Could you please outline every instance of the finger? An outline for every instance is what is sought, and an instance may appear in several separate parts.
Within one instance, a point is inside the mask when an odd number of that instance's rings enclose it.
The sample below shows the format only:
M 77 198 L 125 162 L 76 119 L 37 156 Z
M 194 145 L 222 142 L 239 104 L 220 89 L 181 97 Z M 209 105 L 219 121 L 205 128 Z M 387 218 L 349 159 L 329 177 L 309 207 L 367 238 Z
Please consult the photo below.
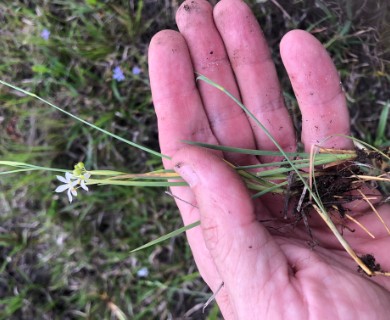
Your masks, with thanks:
M 162 152 L 170 156 L 183 146 L 182 140 L 200 141 L 214 144 L 217 142 L 209 126 L 208 120 L 203 108 L 202 102 L 197 89 L 194 77 L 194 73 L 189 53 L 184 39 L 179 33 L 169 30 L 164 30 L 155 35 L 151 41 L 149 49 L 149 71 L 152 94 L 153 101 L 158 121 L 160 147 Z M 169 169 L 170 167 L 169 161 L 163 160 Z
M 282 59 L 290 79 L 302 113 L 302 140 L 305 145 L 305 149 L 309 151 L 312 144 L 321 144 L 321 146 L 333 148 L 350 148 L 352 145 L 351 140 L 339 136 L 325 141 L 326 138 L 333 134 L 342 134 L 347 135 L 350 133 L 349 122 L 349 117 L 344 94 L 340 85 L 340 80 L 336 69 L 330 57 L 320 42 L 310 34 L 301 30 L 294 30 L 285 35 L 281 41 L 280 48 Z
M 249 7 L 242 0 L 223 0 L 217 4 L 214 10 L 214 17 L 216 25 L 223 39 L 232 67 L 234 71 L 244 104 L 269 131 L 272 135 L 281 145 L 285 151 L 295 151 L 295 136 L 291 119 L 285 106 L 274 64 L 267 44 L 259 25 Z M 258 126 L 252 123 L 258 148 L 269 150 L 276 150 L 275 146 Z
M 150 79 L 153 101 L 158 120 L 160 146 L 162 153 L 171 156 L 184 146 L 182 140 L 202 141 L 215 144 L 217 142 L 211 130 L 198 93 L 194 79 L 194 72 L 186 43 L 182 36 L 177 32 L 166 30 L 154 35 L 149 47 L 149 67 Z M 222 281 L 214 265 L 210 255 L 204 243 L 201 229 L 197 227 L 186 232 L 189 243 L 201 274 L 203 278 L 212 290 L 216 290 Z M 197 204 L 191 189 L 183 187 L 171 188 L 185 225 L 198 221 L 200 217 L 197 208 Z M 172 168 L 171 160 L 163 159 L 165 168 Z M 221 298 L 225 294 L 221 292 Z
M 225 284 L 226 291 L 232 304 L 237 318 L 250 319 L 249 314 L 253 311 L 242 308 L 242 300 L 247 299 L 245 305 L 257 306 L 261 310 L 265 310 L 271 296 L 276 296 L 278 290 L 288 290 L 287 285 L 289 280 L 287 260 L 279 247 L 262 225 L 256 221 L 253 204 L 247 189 L 240 178 L 222 161 L 209 152 L 193 147 L 187 147 L 180 150 L 174 157 L 175 169 L 189 184 L 195 195 L 200 212 L 204 240 L 212 258 Z
M 211 5 L 206 0 L 198 0 L 194 1 L 185 1 L 178 10 L 176 17 L 178 28 L 185 39 L 188 45 L 195 71 L 204 75 L 224 87 L 235 96 L 239 98 L 239 93 L 231 67 L 221 38 L 214 24 Z M 198 84 L 204 107 L 208 117 L 211 129 L 217 138 L 220 144 L 237 147 L 254 149 L 255 145 L 251 128 L 244 112 L 225 94 L 211 86 L 203 82 L 199 82 Z M 236 163 L 247 163 L 254 160 L 254 157 L 245 155 L 229 154 L 226 158 Z

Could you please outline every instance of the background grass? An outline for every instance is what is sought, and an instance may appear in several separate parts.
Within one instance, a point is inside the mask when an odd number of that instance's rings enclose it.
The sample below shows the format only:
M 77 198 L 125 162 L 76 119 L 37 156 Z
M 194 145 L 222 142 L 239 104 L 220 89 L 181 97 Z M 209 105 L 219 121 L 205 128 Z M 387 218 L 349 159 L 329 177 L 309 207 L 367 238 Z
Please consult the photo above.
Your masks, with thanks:
M 210 292 L 200 279 L 184 235 L 135 254 L 129 254 L 130 250 L 177 228 L 182 225 L 172 200 L 164 194 L 164 190 L 115 187 L 94 187 L 91 193 L 81 195 L 70 206 L 65 196 L 52 193 L 56 184 L 53 174 L 33 172 L 28 174 L 0 175 L 0 319 L 218 319 L 217 307 L 209 307 L 208 316 L 200 311 Z M 49 1 L 12 0 L 0 3 L 0 78 L 28 90 L 105 129 L 158 151 L 156 120 L 153 111 L 147 72 L 147 46 L 153 34 L 165 28 L 174 28 L 174 14 L 181 1 L 170 0 L 108 1 L 91 0 Z M 389 145 L 389 129 L 387 115 L 383 110 L 389 99 L 390 85 L 390 21 L 389 6 L 386 0 L 298 1 L 254 1 L 249 1 L 268 39 L 281 79 L 287 104 L 300 131 L 300 115 L 278 53 L 278 42 L 287 31 L 296 28 L 309 30 L 324 43 L 331 54 L 340 73 L 348 99 L 354 136 L 378 145 Z M 129 172 L 144 172 L 160 168 L 160 160 L 86 127 L 34 100 L 0 86 L 0 159 L 5 160 L 24 161 L 44 166 L 71 168 L 77 161 L 84 161 L 88 169 L 112 169 Z M 120 83 L 112 79 L 113 69 L 120 65 L 126 79 Z M 150 272 L 145 278 L 136 274 L 143 267 Z M 45 29 L 51 32 L 47 41 L 40 36 Z M 134 67 L 142 72 L 134 74 Z M 382 129 L 378 130 L 381 116 Z

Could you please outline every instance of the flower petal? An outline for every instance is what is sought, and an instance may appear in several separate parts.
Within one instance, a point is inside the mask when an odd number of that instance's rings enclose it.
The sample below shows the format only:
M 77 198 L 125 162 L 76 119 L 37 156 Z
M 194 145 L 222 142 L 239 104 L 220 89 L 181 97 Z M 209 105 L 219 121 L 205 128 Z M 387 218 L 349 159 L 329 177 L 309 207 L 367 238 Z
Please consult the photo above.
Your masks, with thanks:
M 81 180 L 80 184 L 81 188 L 85 190 L 85 191 L 89 191 L 88 187 L 86 185 L 84 180 Z
M 72 190 L 70 189 L 69 188 L 67 193 L 69 201 L 71 204 L 72 202 L 73 198 L 72 200 L 72 195 L 70 191 Z
M 67 184 L 62 185 L 58 186 L 55 190 L 55 192 L 59 193 L 65 191 L 67 189 L 69 189 L 69 185 Z
M 64 183 L 68 183 L 68 182 L 64 177 L 60 176 L 56 175 L 58 176 L 56 176 L 58 180 Z
M 70 191 L 72 195 L 76 197 L 77 196 L 77 192 L 75 188 L 70 188 L 69 191 Z
M 69 172 L 67 172 L 66 171 L 65 176 L 67 180 L 67 182 L 70 182 L 71 179 L 75 179 L 74 175 Z
M 69 183 L 68 184 L 69 188 L 74 188 L 78 183 L 79 185 L 79 180 L 75 180 Z

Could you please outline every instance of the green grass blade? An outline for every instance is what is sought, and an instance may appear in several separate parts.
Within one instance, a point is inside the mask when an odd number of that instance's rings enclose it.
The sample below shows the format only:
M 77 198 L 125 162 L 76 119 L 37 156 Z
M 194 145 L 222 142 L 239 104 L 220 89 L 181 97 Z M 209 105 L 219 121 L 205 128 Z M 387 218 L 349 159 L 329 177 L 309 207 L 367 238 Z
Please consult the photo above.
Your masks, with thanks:
M 389 161 L 390 161 L 390 156 L 385 153 L 379 149 L 374 146 L 369 144 L 364 141 L 351 136 L 340 134 L 336 134 L 332 136 L 339 136 L 347 138 L 360 144 L 361 145 L 362 145 L 379 153 L 380 154 Z
M 88 170 L 88 172 L 95 176 L 112 176 L 123 175 L 127 173 L 117 171 L 107 170 Z
M 288 181 L 283 181 L 285 182 L 280 183 L 268 188 L 261 191 L 252 195 L 251 198 L 254 199 L 262 196 L 270 192 L 273 192 L 287 185 L 288 183 Z
M 379 122 L 376 133 L 376 138 L 374 143 L 376 146 L 380 146 L 387 140 L 386 137 L 386 131 L 390 106 L 390 102 L 386 102 L 381 112 Z
M 103 133 L 125 143 L 144 151 L 156 156 L 163 158 L 170 159 L 170 157 L 138 144 L 121 137 L 112 133 L 93 124 L 85 120 L 80 118 L 65 110 L 42 98 L 37 95 L 4 81 L 0 80 L 0 84 L 2 84 L 20 92 L 32 97 L 42 102 L 63 113 Z
M 215 145 L 206 143 L 184 140 L 182 141 L 188 144 L 207 148 L 220 151 L 247 154 L 259 156 L 283 156 L 282 152 L 274 151 L 256 150 L 250 149 L 238 148 L 220 145 Z M 296 152 L 294 153 L 285 153 L 287 156 L 292 157 L 307 157 L 307 153 L 300 153 Z
M 287 173 L 295 169 L 291 167 L 278 167 L 274 169 L 270 169 L 263 171 L 257 173 L 256 176 L 262 177 L 266 177 L 282 173 Z M 332 159 L 327 158 L 323 159 L 317 159 L 313 162 L 314 166 L 328 164 L 334 162 L 338 160 L 348 160 L 352 159 L 350 154 L 346 154 L 345 157 L 339 157 Z M 292 161 L 293 162 L 296 169 L 300 169 L 307 168 L 309 167 L 309 163 L 295 163 Z
M 197 221 L 193 223 L 183 227 L 176 230 L 147 243 L 129 252 L 132 252 L 130 253 L 136 252 L 157 244 L 164 241 L 176 236 L 184 232 L 200 225 L 200 221 Z
M 168 181 L 138 181 L 140 180 L 134 181 L 135 180 L 129 181 L 112 180 L 106 179 L 102 180 L 94 179 L 88 179 L 87 184 L 88 185 L 112 185 L 127 186 L 148 187 L 162 187 L 183 186 L 188 186 L 187 182 L 175 181 L 172 182 Z
M 46 171 L 59 172 L 64 173 L 68 171 L 63 169 L 46 167 L 38 166 L 26 163 L 21 162 L 9 161 L 0 161 L 0 165 L 13 167 L 19 169 L 13 170 L 14 172 L 23 171 L 34 171 L 39 170 Z M 5 171 L 0 173 L 0 174 L 4 174 L 11 173 L 11 171 Z

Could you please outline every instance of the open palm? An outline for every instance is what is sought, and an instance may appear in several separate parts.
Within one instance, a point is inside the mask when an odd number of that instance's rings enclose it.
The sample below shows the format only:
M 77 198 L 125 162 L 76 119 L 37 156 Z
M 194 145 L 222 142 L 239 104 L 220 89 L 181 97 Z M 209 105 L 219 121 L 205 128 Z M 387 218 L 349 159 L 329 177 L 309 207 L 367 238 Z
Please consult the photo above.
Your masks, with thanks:
M 316 216 L 312 219 L 311 226 L 314 237 L 320 244 L 313 249 L 308 246 L 308 235 L 304 226 L 279 230 L 268 228 L 258 221 L 281 217 L 282 198 L 272 195 L 254 202 L 242 181 L 220 158 L 224 157 L 234 164 L 245 165 L 273 160 L 246 155 L 226 154 L 185 146 L 182 139 L 252 149 L 274 150 L 275 146 L 227 96 L 205 83 L 195 83 L 194 71 L 207 76 L 240 99 L 267 128 L 285 151 L 296 151 L 296 139 L 292 123 L 286 108 L 270 53 L 260 28 L 248 7 L 240 0 L 221 0 L 214 9 L 204 0 L 184 1 L 177 14 L 177 22 L 180 32 L 166 30 L 158 33 L 150 44 L 149 63 L 152 94 L 158 121 L 161 152 L 174 157 L 172 161 L 164 160 L 165 168 L 174 168 L 191 186 L 172 188 L 185 225 L 201 219 L 201 227 L 187 231 L 188 240 L 201 275 L 214 292 L 224 281 L 224 286 L 216 298 L 225 319 L 388 319 L 390 308 L 390 279 L 385 277 L 370 278 L 357 271 L 356 265 L 341 247 L 325 225 Z M 280 45 L 282 59 L 294 89 L 302 114 L 302 140 L 307 150 L 314 144 L 335 133 L 349 134 L 349 118 L 345 100 L 336 70 L 323 46 L 311 34 L 297 30 L 287 33 Z M 383 268 L 390 268 L 390 260 L 386 246 L 390 239 L 383 226 L 374 216 L 365 214 L 369 207 L 357 203 L 352 207 L 356 214 L 362 214 L 360 220 L 377 238 L 371 239 L 364 231 L 346 232 L 344 237 L 359 254 L 369 253 L 377 257 Z M 323 145 L 332 148 L 352 148 L 351 142 L 338 137 L 326 141 Z M 384 204 L 379 210 L 390 225 L 390 206 Z

